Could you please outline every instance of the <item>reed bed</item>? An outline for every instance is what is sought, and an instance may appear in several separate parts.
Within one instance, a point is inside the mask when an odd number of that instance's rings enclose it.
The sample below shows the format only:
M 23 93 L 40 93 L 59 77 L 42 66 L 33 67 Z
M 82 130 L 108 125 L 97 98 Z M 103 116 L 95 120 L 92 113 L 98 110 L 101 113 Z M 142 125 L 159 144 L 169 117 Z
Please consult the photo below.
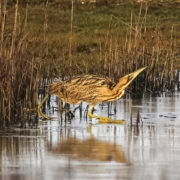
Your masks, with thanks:
M 143 21 L 138 20 L 137 24 L 133 25 L 132 21 L 127 30 L 125 35 L 126 37 L 123 43 L 114 33 L 107 33 L 106 43 L 103 50 L 101 50 L 100 55 L 102 63 L 101 73 L 109 76 L 114 78 L 117 82 L 120 77 L 135 70 L 136 69 L 145 66 L 149 67 L 143 77 L 142 75 L 137 82 L 137 79 L 134 84 L 135 85 L 133 90 L 136 91 L 143 88 L 144 91 L 155 92 L 162 92 L 168 90 L 173 90 L 177 89 L 178 79 L 178 74 L 175 70 L 175 63 L 177 51 L 176 43 L 176 39 L 173 35 L 173 26 L 170 32 L 170 39 L 166 39 L 163 35 L 160 29 L 157 27 L 152 31 L 147 28 Z M 146 17 L 142 18 L 146 20 Z
M 74 16 L 74 8 L 75 4 L 72 3 L 69 9 L 69 33 L 65 34 L 61 39 L 61 45 L 57 41 L 51 39 L 49 34 L 51 29 L 49 21 L 50 18 L 48 0 L 43 7 L 43 23 L 40 31 L 37 35 L 28 31 L 28 5 L 22 13 L 19 9 L 18 0 L 14 6 L 13 19 L 12 27 L 8 25 L 7 5 L 7 1 L 4 0 L 1 4 L 0 29 L 1 29 L 0 46 L 0 117 L 0 128 L 16 126 L 23 127 L 32 127 L 37 124 L 38 120 L 36 111 L 37 107 L 39 94 L 44 95 L 46 90 L 46 85 L 55 78 L 70 78 L 75 75 L 84 74 L 97 74 L 112 77 L 116 82 L 122 76 L 144 66 L 148 66 L 147 71 L 137 78 L 131 89 L 132 93 L 140 92 L 141 95 L 143 92 L 160 92 L 168 90 L 175 90 L 179 89 L 179 77 L 178 72 L 175 67 L 177 57 L 177 39 L 174 33 L 174 25 L 169 31 L 169 38 L 163 34 L 163 31 L 159 28 L 158 24 L 153 28 L 149 28 L 146 24 L 148 9 L 147 3 L 143 8 L 143 4 L 140 5 L 138 18 L 134 18 L 133 13 L 131 14 L 130 23 L 123 23 L 125 27 L 121 33 L 115 27 L 119 20 L 113 15 L 108 25 L 107 30 L 102 34 L 98 34 L 99 38 L 92 42 L 90 46 L 85 42 L 88 39 L 80 39 L 74 30 L 75 23 Z
M 37 105 L 38 97 L 38 90 L 40 77 L 39 72 L 39 68 L 40 64 L 36 58 L 28 52 L 29 45 L 27 39 L 28 34 L 25 30 L 27 15 L 25 13 L 22 29 L 19 29 L 18 20 L 18 0 L 14 8 L 14 22 L 10 33 L 7 33 L 6 30 L 7 9 L 7 1 L 5 1 L 1 4 L 3 8 L 1 16 L 1 39 L 0 43 L 1 47 L 0 58 L 0 116 L 1 114 L 0 123 L 0 128 L 9 127 L 16 125 L 22 127 L 26 127 L 27 124 L 35 124 L 35 119 L 28 118 L 27 113 L 25 119 L 25 108 L 29 109 L 34 107 Z

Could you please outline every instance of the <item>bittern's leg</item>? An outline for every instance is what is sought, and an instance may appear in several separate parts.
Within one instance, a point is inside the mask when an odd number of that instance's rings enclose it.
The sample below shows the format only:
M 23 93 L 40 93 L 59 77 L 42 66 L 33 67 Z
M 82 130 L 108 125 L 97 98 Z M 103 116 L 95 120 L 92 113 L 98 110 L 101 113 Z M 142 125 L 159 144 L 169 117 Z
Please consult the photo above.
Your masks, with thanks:
M 48 120 L 51 119 L 49 117 L 43 114 L 40 110 L 41 107 L 46 100 L 48 98 L 49 94 L 46 94 L 46 95 L 39 105 L 38 106 L 38 112 L 39 116 Z
M 93 138 L 92 133 L 92 124 L 90 124 L 88 128 L 88 133 L 89 131 L 90 138 Z
M 99 120 L 99 123 L 110 123 L 123 124 L 127 121 L 123 120 L 114 120 L 107 117 L 103 117 L 94 115 L 92 113 L 94 106 L 92 105 L 91 104 L 88 112 L 88 114 L 91 118 L 95 118 Z
M 93 115 L 92 111 L 93 112 L 94 105 L 90 105 L 89 111 L 88 112 L 88 116 L 92 118 L 96 118 L 99 119 L 99 116 L 97 116 Z

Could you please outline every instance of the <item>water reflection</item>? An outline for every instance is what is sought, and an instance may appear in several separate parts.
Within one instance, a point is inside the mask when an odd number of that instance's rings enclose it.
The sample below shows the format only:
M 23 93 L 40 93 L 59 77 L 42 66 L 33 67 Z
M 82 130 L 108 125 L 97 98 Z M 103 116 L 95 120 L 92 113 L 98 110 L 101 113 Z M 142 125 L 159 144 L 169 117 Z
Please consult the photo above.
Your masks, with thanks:
M 0 179 L 6 179 L 4 180 L 15 179 L 19 179 L 17 180 L 26 179 L 31 179 L 32 174 L 36 175 L 40 173 L 37 169 L 41 167 L 41 160 L 44 153 L 45 148 L 44 150 L 45 143 L 42 137 L 38 135 L 38 131 L 30 130 L 32 131 L 14 131 L 10 133 L 6 133 L 2 132 L 0 135 Z
M 90 138 L 84 141 L 81 141 L 76 138 L 70 137 L 68 137 L 68 138 L 59 143 L 56 147 L 52 149 L 52 152 L 57 155 L 58 154 L 70 155 L 72 158 L 79 159 L 93 160 L 100 161 L 116 161 L 122 163 L 127 163 L 126 158 L 125 160 L 125 155 L 121 147 L 116 145 L 117 144 L 113 144 L 106 142 L 101 141 L 94 138 Z
M 180 157 L 180 128 L 179 124 L 180 120 L 179 113 L 180 112 L 179 95 L 177 94 L 173 97 L 168 96 L 158 97 L 145 97 L 142 99 L 127 99 L 121 100 L 116 103 L 110 105 L 109 109 L 109 113 L 112 117 L 120 119 L 123 118 L 129 120 L 130 116 L 130 110 L 132 111 L 133 121 L 136 122 L 137 111 L 140 111 L 141 121 L 140 126 L 132 125 L 98 124 L 96 120 L 92 119 L 80 118 L 78 110 L 75 114 L 75 118 L 70 121 L 63 121 L 59 118 L 57 110 L 53 116 L 58 116 L 55 121 L 50 121 L 46 124 L 41 125 L 38 130 L 20 130 L 16 129 L 10 132 L 0 132 L 0 179 L 7 180 L 16 179 L 20 180 L 41 179 L 54 180 L 59 179 L 66 180 L 107 179 L 129 179 L 133 180 L 146 179 L 179 179 Z M 95 113 L 107 116 L 108 105 L 104 104 L 96 107 Z M 89 132 L 89 124 L 92 123 L 92 130 Z M 82 109 L 85 110 L 86 105 L 83 105 Z M 130 101 L 132 104 L 130 107 Z

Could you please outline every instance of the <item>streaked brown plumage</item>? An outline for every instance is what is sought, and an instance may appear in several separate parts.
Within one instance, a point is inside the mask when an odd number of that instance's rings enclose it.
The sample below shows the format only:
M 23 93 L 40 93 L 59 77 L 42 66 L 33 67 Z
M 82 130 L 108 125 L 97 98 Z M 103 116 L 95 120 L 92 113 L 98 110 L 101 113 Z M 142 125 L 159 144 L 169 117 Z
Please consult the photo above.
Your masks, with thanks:
M 90 105 L 90 109 L 88 113 L 89 116 L 95 118 L 99 119 L 103 122 L 115 122 L 111 120 L 111 119 L 103 117 L 95 116 L 92 114 L 92 110 L 95 105 L 101 102 L 105 101 L 107 102 L 116 100 L 122 97 L 126 88 L 134 79 L 139 73 L 143 71 L 146 67 L 144 67 L 140 69 L 121 78 L 117 84 L 111 79 L 110 78 L 106 78 L 95 75 L 86 75 L 73 78 L 74 79 L 64 81 L 60 80 L 49 85 L 48 86 L 48 93 L 38 107 L 38 112 L 41 117 L 49 119 L 48 117 L 43 114 L 40 110 L 40 108 L 48 96 L 49 95 L 53 94 L 57 96 L 59 98 L 67 103 L 72 104 L 79 104 L 83 101 L 85 101 Z

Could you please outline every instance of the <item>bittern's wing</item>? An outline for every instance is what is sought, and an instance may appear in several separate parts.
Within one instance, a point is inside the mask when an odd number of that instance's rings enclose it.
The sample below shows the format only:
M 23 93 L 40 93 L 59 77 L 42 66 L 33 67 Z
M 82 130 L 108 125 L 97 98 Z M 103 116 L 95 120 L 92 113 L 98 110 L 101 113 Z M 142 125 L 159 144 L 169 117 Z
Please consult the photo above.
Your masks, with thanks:
M 111 81 L 113 80 L 107 77 L 104 77 L 96 75 L 84 75 L 82 76 L 78 76 L 68 81 L 67 80 L 67 85 L 73 87 L 71 86 L 76 87 L 74 86 L 82 87 L 86 87 L 90 86 L 97 87 L 107 86 L 109 89 L 113 89 L 115 86 L 116 85 L 114 81 Z
M 63 100 L 72 104 L 77 104 L 81 102 L 81 101 L 85 101 L 89 103 L 90 104 L 95 104 L 100 102 L 104 100 L 102 97 L 103 97 L 106 95 L 110 95 L 111 91 L 115 86 L 116 84 L 109 78 L 93 75 L 86 75 L 84 76 L 80 76 L 72 79 L 64 84 L 64 93 Z

